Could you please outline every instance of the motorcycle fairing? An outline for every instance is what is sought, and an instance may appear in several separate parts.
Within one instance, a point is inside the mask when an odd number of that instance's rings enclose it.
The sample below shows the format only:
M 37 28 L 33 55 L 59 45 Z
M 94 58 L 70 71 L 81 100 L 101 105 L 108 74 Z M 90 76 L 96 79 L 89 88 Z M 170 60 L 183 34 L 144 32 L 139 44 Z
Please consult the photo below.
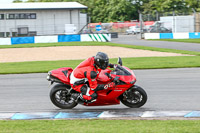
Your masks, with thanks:
M 50 71 L 51 75 L 52 76 L 58 79 L 62 82 L 66 84 L 70 84 L 70 75 L 73 70 L 72 68 L 68 67 L 62 67 L 64 68 L 60 68 Z
M 117 76 L 120 78 L 118 79 L 122 81 L 126 83 L 124 84 L 132 84 L 136 82 L 136 77 L 132 71 L 133 70 L 131 70 L 128 68 L 124 66 L 121 67 L 125 69 L 124 70 L 130 73 L 130 75 L 125 74 L 117 75 L 118 74 L 116 71 L 116 73 L 109 69 L 102 70 L 99 75 L 97 79 L 99 85 L 100 84 L 106 84 L 111 81 L 105 73 L 110 73 L 110 74 L 113 79 Z M 135 82 L 132 82 L 133 81 Z
M 114 78 L 117 76 L 118 76 L 120 81 L 122 81 L 123 84 L 116 84 L 116 86 L 112 88 L 105 90 L 98 91 L 97 94 L 98 96 L 96 101 L 92 103 L 87 103 L 83 105 L 90 106 L 96 106 L 109 105 L 120 104 L 120 100 L 119 99 L 120 95 L 121 95 L 129 88 L 135 84 L 136 78 L 133 72 L 129 69 L 125 67 L 124 67 L 130 74 L 119 75 L 111 74 L 111 77 Z M 98 82 L 98 84 L 107 83 L 109 83 L 111 80 L 105 74 L 105 73 L 109 73 L 112 71 L 109 69 L 105 69 L 107 70 L 102 70 L 97 80 Z M 133 81 L 135 82 L 132 82 Z
M 120 100 L 118 98 L 120 95 L 124 93 L 127 89 L 128 88 L 121 88 L 115 87 L 108 90 L 106 90 L 98 91 L 97 94 L 98 96 L 96 101 L 92 103 L 87 103 L 83 105 L 90 106 L 96 106 L 111 105 L 120 104 Z

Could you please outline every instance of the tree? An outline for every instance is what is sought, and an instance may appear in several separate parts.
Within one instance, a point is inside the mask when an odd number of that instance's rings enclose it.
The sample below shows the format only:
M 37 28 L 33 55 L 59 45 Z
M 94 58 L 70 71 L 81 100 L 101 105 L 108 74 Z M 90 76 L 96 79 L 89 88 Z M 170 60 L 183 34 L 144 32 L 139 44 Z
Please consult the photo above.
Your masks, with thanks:
M 133 4 L 132 5 L 131 1 L 123 0 L 110 0 L 108 5 L 107 8 L 108 16 L 107 14 L 108 21 L 128 21 L 132 19 L 136 19 L 138 18 L 133 16 L 139 16 L 136 14 L 138 14 L 137 10 Z
M 24 1 L 20 0 L 14 0 L 13 3 L 22 3 Z
M 91 16 L 91 21 L 94 22 L 107 22 L 114 21 L 112 22 L 119 21 L 127 21 L 133 19 L 137 19 L 138 17 L 138 13 L 136 7 L 132 2 L 132 0 L 29 0 L 26 2 L 68 2 L 75 1 L 87 6 L 88 8 L 89 9 L 82 11 L 88 13 L 89 16 Z
M 185 0 L 186 4 L 186 5 L 188 8 L 192 8 L 196 11 L 200 12 L 200 0 Z
M 175 11 L 177 13 L 181 13 L 188 12 L 191 10 L 188 7 L 188 2 L 186 1 L 192 1 L 190 0 L 153 0 L 149 1 L 148 3 L 146 3 L 143 5 L 144 13 L 151 12 L 156 12 L 154 11 L 161 12 L 171 12 Z
M 38 0 L 28 0 L 25 2 L 38 2 Z

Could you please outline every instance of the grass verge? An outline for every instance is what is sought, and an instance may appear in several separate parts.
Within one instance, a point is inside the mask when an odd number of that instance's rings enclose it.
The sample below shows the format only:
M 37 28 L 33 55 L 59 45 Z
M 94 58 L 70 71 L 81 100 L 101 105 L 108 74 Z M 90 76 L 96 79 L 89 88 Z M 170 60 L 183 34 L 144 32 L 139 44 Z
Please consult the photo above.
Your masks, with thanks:
M 31 120 L 9 121 L 0 121 L 0 133 L 48 133 L 68 132 L 71 133 L 86 133 L 84 132 L 91 133 L 116 133 L 114 132 L 121 133 L 174 133 L 195 133 L 199 132 L 200 120 L 167 120 L 169 121 L 161 120 L 100 120 L 102 119 L 98 120 L 93 119 L 95 120 Z
M 175 68 L 194 67 L 200 67 L 200 56 L 184 56 L 182 57 L 179 56 L 175 57 L 148 57 L 128 58 L 122 58 L 123 62 L 123 65 L 128 67 L 131 69 L 149 69 L 168 68 Z M 10 74 L 29 73 L 45 73 L 49 71 L 49 70 L 56 69 L 62 67 L 70 67 L 75 68 L 82 60 L 64 60 L 62 61 L 43 61 L 25 62 L 5 63 L 0 63 L 0 70 L 0 74 Z M 112 63 L 116 63 L 117 61 L 117 59 L 111 59 L 110 62 Z
M 178 42 L 192 43 L 200 43 L 200 39 L 149 39 L 151 40 L 155 41 L 153 40 L 158 41 L 165 41 Z

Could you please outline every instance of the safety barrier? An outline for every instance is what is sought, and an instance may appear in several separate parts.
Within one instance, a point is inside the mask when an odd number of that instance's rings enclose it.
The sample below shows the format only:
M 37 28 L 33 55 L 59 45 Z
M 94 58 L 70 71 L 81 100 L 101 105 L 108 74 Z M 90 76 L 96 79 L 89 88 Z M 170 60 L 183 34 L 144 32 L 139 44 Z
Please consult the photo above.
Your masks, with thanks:
M 4 38 L 0 38 L 0 45 L 11 45 L 20 44 L 37 43 L 48 43 L 65 42 L 73 42 L 92 41 L 103 42 L 107 42 L 111 41 L 111 34 L 84 34 L 78 35 L 80 34 L 75 34 L 73 35 L 65 35 L 47 36 L 42 36 L 24 37 L 20 37 Z
M 195 39 L 200 38 L 200 32 L 195 32 L 193 33 L 145 33 L 144 35 L 144 39 Z
M 111 41 L 111 34 L 82 34 L 81 37 L 81 41 L 94 41 L 103 42 L 107 42 Z

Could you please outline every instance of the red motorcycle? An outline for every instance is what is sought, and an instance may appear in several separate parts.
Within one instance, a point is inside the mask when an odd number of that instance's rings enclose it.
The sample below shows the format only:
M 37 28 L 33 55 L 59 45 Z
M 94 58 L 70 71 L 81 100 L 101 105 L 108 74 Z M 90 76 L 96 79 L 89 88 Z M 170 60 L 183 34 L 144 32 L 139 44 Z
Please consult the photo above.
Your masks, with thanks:
M 136 78 L 132 70 L 124 66 L 122 66 L 122 61 L 120 57 L 118 59 L 118 63 L 117 67 L 113 70 L 107 68 L 107 69 L 101 71 L 97 80 L 99 85 L 100 84 L 106 84 L 110 82 L 115 82 L 116 86 L 105 90 L 101 90 L 96 92 L 98 96 L 95 102 L 89 103 L 85 103 L 82 105 L 89 106 L 96 106 L 111 105 L 120 104 L 120 101 L 125 105 L 131 108 L 138 108 L 142 106 L 146 103 L 147 99 L 147 95 L 144 89 L 136 85 L 135 86 Z M 65 68 L 61 68 L 54 70 L 48 72 L 47 80 L 52 82 L 50 83 L 53 84 L 54 82 L 58 83 L 54 86 L 53 86 L 50 92 L 50 98 L 53 104 L 58 107 L 62 109 L 69 109 L 74 108 L 79 103 L 71 97 L 75 93 L 79 93 L 72 89 L 70 85 L 70 74 L 72 73 L 73 69 L 69 67 L 63 67 Z M 86 84 L 88 84 L 87 81 Z

